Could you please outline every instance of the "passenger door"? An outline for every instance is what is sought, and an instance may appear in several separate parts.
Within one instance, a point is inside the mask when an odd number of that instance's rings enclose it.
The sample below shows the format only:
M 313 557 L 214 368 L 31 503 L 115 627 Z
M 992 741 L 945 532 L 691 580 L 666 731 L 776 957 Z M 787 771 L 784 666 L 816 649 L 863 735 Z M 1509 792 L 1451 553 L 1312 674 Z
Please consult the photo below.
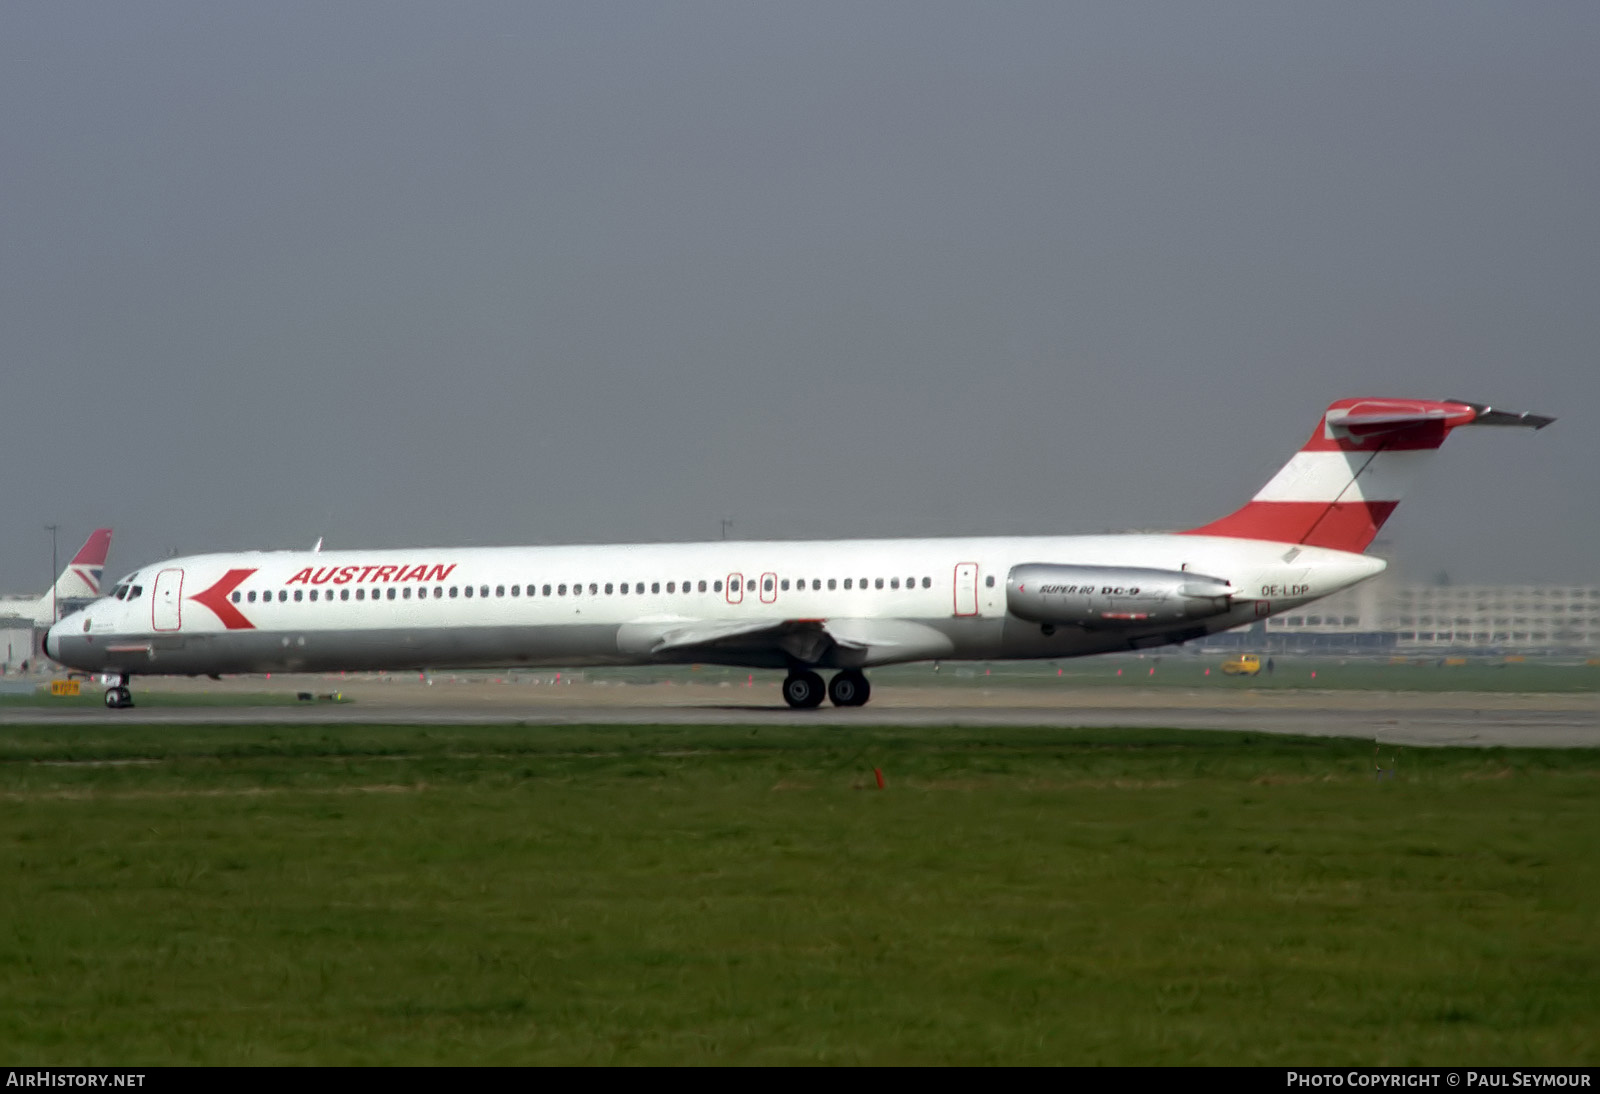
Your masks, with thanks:
M 961 563 L 955 567 L 954 615 L 959 616 L 972 616 L 978 614 L 977 584 L 978 566 L 974 563 Z
M 182 569 L 162 569 L 157 575 L 154 583 L 151 609 L 152 613 L 152 626 L 155 631 L 175 631 L 181 628 L 181 595 L 184 573 Z

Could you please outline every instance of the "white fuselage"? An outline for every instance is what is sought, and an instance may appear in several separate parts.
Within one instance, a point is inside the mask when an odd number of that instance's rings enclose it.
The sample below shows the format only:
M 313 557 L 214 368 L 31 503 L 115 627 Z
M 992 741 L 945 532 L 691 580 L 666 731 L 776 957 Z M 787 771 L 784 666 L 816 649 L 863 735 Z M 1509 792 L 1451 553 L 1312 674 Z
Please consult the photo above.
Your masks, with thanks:
M 697 662 L 780 668 L 801 665 L 848 668 L 927 659 L 1055 658 L 1168 644 L 1253 622 L 1334 592 L 1383 570 L 1383 561 L 1343 551 L 1204 535 L 1129 534 L 1100 536 L 812 541 L 213 554 L 166 560 L 121 579 L 114 596 L 99 600 L 51 629 L 48 652 L 70 667 L 131 675 Z M 1015 566 L 1041 564 L 1178 571 L 1220 579 L 1233 588 L 1224 610 L 1188 623 L 1041 626 L 1007 611 L 1007 576 Z

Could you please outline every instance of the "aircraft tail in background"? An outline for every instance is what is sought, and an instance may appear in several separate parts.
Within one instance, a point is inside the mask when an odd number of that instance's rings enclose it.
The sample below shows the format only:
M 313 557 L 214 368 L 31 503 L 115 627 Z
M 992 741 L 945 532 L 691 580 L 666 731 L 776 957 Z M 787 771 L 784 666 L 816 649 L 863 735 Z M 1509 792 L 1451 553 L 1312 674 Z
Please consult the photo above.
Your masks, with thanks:
M 32 619 L 41 626 L 53 623 L 53 611 L 63 616 L 84 602 L 102 597 L 103 574 L 112 534 L 110 528 L 101 528 L 93 532 L 63 570 L 52 587 L 36 599 L 23 599 L 0 603 L 0 614 L 15 615 Z

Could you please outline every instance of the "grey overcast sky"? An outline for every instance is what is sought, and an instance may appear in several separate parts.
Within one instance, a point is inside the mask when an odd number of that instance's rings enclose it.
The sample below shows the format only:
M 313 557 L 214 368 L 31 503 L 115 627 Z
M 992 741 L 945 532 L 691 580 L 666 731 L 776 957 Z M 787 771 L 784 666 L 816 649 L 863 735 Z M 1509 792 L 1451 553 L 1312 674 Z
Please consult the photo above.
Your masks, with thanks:
M 121 573 L 169 553 L 252 547 L 494 544 L 712 539 L 729 517 L 735 538 L 1090 532 L 1194 526 L 1241 505 L 1307 436 L 1327 402 L 1348 395 L 1455 396 L 1560 416 L 1547 431 L 1462 430 L 1386 529 L 1385 549 L 1410 576 L 1472 582 L 1600 582 L 1600 3 L 504 3 L 12 3 L 0 5 L 0 515 L 0 589 L 29 593 L 49 585 L 49 522 L 68 554 L 95 525 L 115 527 L 110 570 Z

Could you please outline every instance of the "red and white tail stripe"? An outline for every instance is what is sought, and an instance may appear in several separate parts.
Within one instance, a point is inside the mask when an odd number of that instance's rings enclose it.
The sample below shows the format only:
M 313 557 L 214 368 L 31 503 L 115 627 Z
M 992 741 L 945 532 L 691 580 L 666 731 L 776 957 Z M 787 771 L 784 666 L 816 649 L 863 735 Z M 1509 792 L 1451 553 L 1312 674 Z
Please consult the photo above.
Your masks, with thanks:
M 1418 470 L 1456 427 L 1469 424 L 1522 425 L 1540 429 L 1553 418 L 1497 411 L 1479 404 L 1454 401 L 1354 398 L 1332 403 L 1306 444 L 1241 510 L 1185 534 L 1266 540 L 1358 552 L 1366 549 L 1400 501 Z

